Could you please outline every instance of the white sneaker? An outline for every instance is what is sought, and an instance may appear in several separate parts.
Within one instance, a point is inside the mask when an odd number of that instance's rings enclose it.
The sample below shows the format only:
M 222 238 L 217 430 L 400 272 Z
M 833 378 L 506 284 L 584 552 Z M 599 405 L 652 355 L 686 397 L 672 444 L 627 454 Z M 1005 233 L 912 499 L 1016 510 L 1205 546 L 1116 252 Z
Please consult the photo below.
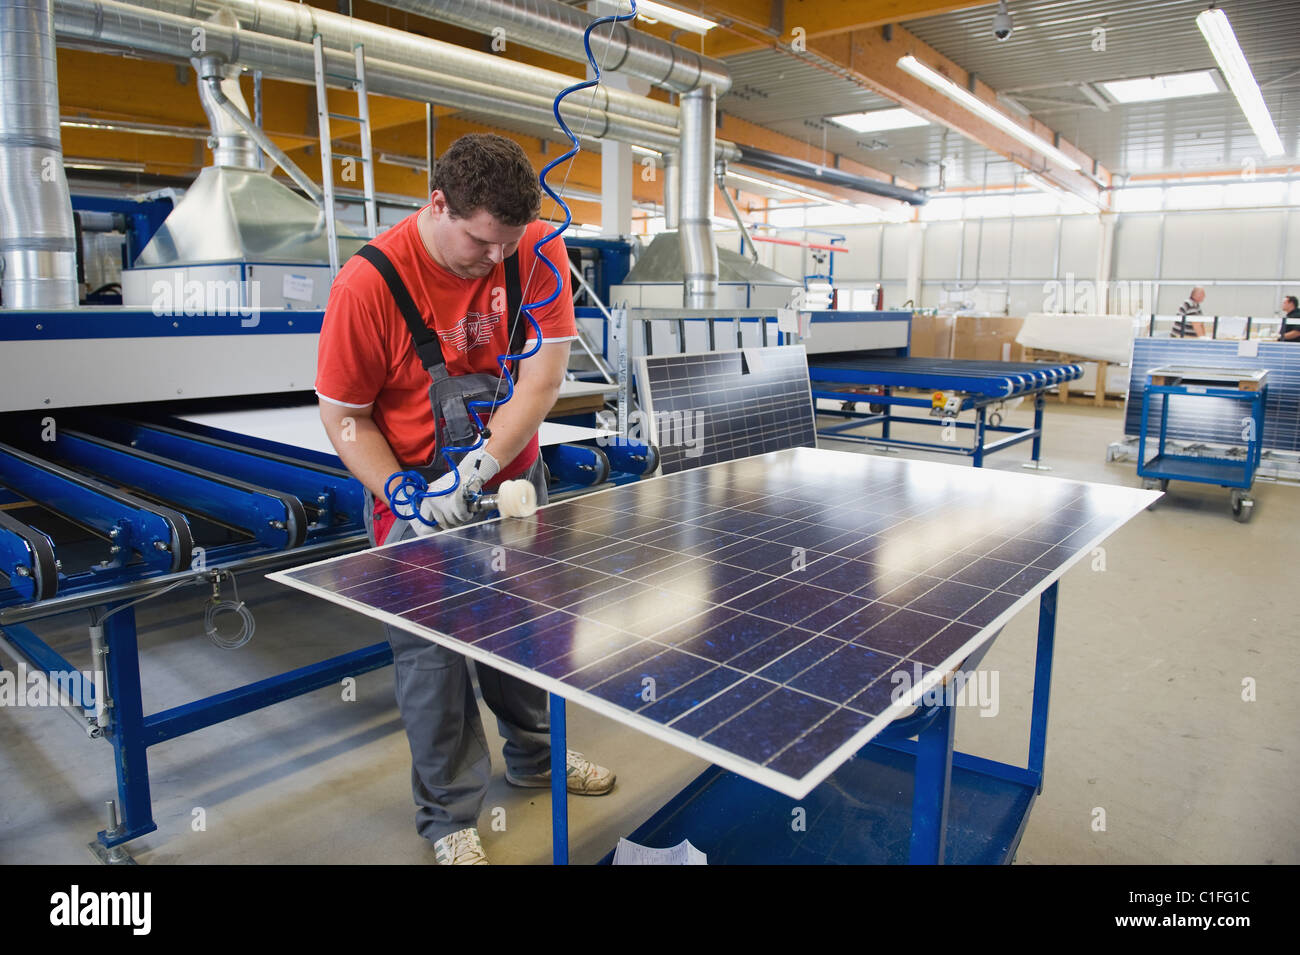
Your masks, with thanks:
M 591 761 L 576 751 L 567 750 L 567 789 L 569 793 L 581 795 L 603 795 L 612 790 L 616 777 L 612 771 Z M 515 776 L 507 769 L 506 776 L 507 782 L 516 786 L 530 788 L 550 787 L 551 775 L 549 767 L 545 772 L 523 776 Z
M 436 861 L 440 865 L 489 865 L 483 849 L 477 829 L 470 827 L 455 832 L 438 840 L 434 844 Z

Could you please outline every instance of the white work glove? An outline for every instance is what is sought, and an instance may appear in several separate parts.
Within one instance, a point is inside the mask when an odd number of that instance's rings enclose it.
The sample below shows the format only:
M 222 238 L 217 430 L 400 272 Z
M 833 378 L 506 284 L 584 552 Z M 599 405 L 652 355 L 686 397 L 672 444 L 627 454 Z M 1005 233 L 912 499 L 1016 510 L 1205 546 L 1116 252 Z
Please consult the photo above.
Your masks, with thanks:
M 422 521 L 417 520 L 413 522 L 417 534 L 421 536 L 433 533 L 440 529 L 448 529 L 467 523 L 473 516 L 466 495 L 476 493 L 499 472 L 500 466 L 496 459 L 481 448 L 467 454 L 457 467 L 460 485 L 454 492 L 424 498 L 421 503 L 420 512 L 425 521 L 436 521 L 437 527 L 430 526 Z M 428 487 L 431 492 L 443 491 L 455 484 L 455 475 L 449 472 Z

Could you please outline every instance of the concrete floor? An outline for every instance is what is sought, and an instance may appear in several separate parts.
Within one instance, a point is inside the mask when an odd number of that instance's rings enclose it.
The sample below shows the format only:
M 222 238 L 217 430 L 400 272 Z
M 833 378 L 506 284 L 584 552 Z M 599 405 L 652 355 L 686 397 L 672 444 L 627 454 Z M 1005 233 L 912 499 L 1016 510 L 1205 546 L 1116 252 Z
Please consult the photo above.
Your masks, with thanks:
M 1300 863 L 1300 831 L 1294 821 L 1300 700 L 1288 681 L 1300 666 L 1294 590 L 1300 547 L 1300 489 L 1264 483 L 1256 485 L 1256 519 L 1240 526 L 1228 515 L 1227 491 L 1177 484 L 1158 509 L 1141 514 L 1106 543 L 1104 571 L 1083 560 L 1062 581 L 1045 789 L 1033 811 L 1017 857 L 1020 863 Z M 391 667 L 360 677 L 353 703 L 332 687 L 149 749 L 156 832 L 132 842 L 130 852 L 140 863 L 433 863 L 433 852 L 414 832 L 407 745 L 393 700 Z M 240 589 L 257 617 L 257 636 L 241 651 L 220 651 L 201 635 L 202 594 L 184 589 L 138 608 L 146 711 L 162 709 L 378 641 L 379 627 L 362 617 L 248 575 Z M 0 863 L 83 863 L 115 786 L 109 745 L 88 739 L 60 709 L 0 708 Z M 704 768 L 703 761 L 570 705 L 570 744 L 618 770 L 618 787 L 608 797 L 570 800 L 573 861 L 593 863 Z M 995 718 L 981 718 L 975 708 L 959 708 L 957 747 L 996 759 L 1024 762 L 1036 613 L 1027 608 L 1005 630 L 982 665 L 999 672 L 1000 708 Z M 1050 406 L 1044 455 L 1055 476 L 1135 486 L 1133 464 L 1105 463 L 1105 448 L 1122 430 L 1119 410 Z M 550 859 L 549 794 L 506 786 L 497 745 L 495 773 L 479 828 L 494 863 L 544 863 Z M 37 625 L 78 667 L 86 663 L 84 615 Z M 1015 470 L 1026 456 L 1018 447 L 991 458 L 991 468 Z M 1241 699 L 1246 678 L 1256 681 L 1256 701 Z M 860 452 L 861 446 L 824 441 L 823 447 Z M 496 723 L 482 710 L 492 738 Z

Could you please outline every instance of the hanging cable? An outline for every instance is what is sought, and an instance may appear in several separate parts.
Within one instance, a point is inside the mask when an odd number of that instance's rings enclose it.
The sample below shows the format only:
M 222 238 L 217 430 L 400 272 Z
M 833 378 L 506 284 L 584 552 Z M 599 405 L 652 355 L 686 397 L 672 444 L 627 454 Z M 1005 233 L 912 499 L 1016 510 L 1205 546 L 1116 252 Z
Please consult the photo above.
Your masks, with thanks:
M 594 90 L 581 126 L 584 133 L 602 73 L 591 48 L 591 37 L 594 30 L 605 23 L 611 25 L 604 52 L 607 56 L 615 23 L 633 20 L 637 14 L 636 0 L 630 0 L 631 8 L 628 13 L 604 16 L 594 19 L 584 30 L 584 47 L 587 61 L 594 73 L 593 78 L 572 85 L 559 92 L 553 102 L 553 113 L 560 128 L 572 144 L 567 151 L 544 166 L 538 177 L 541 188 L 564 213 L 563 223 L 533 245 L 534 258 L 525 288 L 530 288 L 538 260 L 542 262 L 555 278 L 555 288 L 549 295 L 537 301 L 522 304 L 520 310 L 526 318 L 535 337 L 534 346 L 518 354 L 502 353 L 497 358 L 499 373 L 496 390 L 491 400 L 470 400 L 466 405 L 478 436 L 471 445 L 443 448 L 442 454 L 452 476 L 452 485 L 440 491 L 430 491 L 424 477 L 414 470 L 397 471 L 386 480 L 384 488 L 390 511 L 401 520 L 417 520 L 428 526 L 435 526 L 435 522 L 427 520 L 420 511 L 424 499 L 456 493 L 461 484 L 457 461 L 452 455 L 464 455 L 481 448 L 490 436 L 491 418 L 497 409 L 512 399 L 514 392 L 514 381 L 508 370 L 510 362 L 523 360 L 537 354 L 543 343 L 541 328 L 533 312 L 553 303 L 564 290 L 564 279 L 557 267 L 541 251 L 543 247 L 564 233 L 572 222 L 572 212 L 561 197 L 573 167 L 568 170 L 557 194 L 546 180 L 551 171 L 575 157 L 581 149 L 580 140 L 561 116 L 561 103 L 569 95 L 587 89 Z M 485 424 L 479 413 L 485 410 L 489 417 Z M 503 381 L 506 388 L 504 397 L 498 397 Z

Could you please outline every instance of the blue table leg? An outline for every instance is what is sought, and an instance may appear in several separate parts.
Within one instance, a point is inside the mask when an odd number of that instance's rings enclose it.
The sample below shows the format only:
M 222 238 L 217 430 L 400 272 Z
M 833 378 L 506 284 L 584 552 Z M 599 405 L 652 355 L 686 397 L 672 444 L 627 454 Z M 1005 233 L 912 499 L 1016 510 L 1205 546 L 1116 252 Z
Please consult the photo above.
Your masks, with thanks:
M 1149 382 L 1143 393 L 1139 434 L 1139 444 L 1136 471 L 1139 475 L 1143 475 L 1143 469 L 1146 463 L 1146 445 L 1151 404 L 1151 387 Z
M 558 865 L 568 865 L 567 768 L 567 737 L 565 699 L 555 694 L 550 694 L 551 775 L 553 842 L 553 864 Z
M 984 405 L 977 408 L 974 435 L 973 458 L 973 467 L 983 467 L 986 415 Z
M 1043 392 L 1039 392 L 1035 397 L 1034 426 L 1035 433 L 1032 443 L 1031 460 L 1037 465 L 1040 460 L 1043 429 L 1043 420 L 1045 404 L 1045 396 Z
M 114 749 L 118 789 L 119 826 L 116 832 L 100 830 L 97 840 L 106 847 L 112 847 L 158 829 L 152 817 L 150 790 L 134 608 L 128 607 L 115 612 L 104 621 L 107 656 L 106 690 L 113 703 L 110 725 L 105 733 Z
M 1027 768 L 1038 776 L 1039 782 L 1038 791 L 1041 792 L 1044 764 L 1053 653 L 1058 600 L 1058 582 L 1054 582 L 1040 597 L 1040 609 L 1031 718 L 1028 764 Z
M 943 864 L 944 857 L 955 728 L 955 709 L 941 685 L 938 689 L 942 700 L 936 705 L 939 712 L 934 721 L 917 735 L 916 760 L 912 816 L 912 832 L 909 857 L 909 864 Z

